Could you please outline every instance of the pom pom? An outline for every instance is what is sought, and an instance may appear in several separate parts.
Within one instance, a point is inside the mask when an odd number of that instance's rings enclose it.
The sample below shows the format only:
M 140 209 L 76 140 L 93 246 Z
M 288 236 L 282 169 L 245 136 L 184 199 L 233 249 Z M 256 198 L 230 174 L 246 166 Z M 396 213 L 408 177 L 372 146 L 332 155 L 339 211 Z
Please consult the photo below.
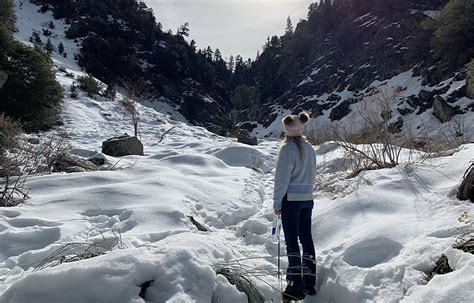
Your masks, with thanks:
M 305 112 L 300 112 L 298 116 L 301 123 L 304 124 L 308 123 L 310 119 L 309 115 Z
M 293 117 L 291 116 L 286 116 L 283 120 L 284 125 L 289 126 L 291 125 L 293 121 Z

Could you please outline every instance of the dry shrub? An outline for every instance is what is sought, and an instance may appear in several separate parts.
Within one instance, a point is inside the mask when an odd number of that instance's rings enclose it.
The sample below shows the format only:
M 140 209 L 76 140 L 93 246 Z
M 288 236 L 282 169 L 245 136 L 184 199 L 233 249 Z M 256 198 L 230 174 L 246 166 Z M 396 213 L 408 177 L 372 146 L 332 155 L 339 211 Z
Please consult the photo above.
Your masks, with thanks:
M 110 251 L 127 248 L 127 246 L 123 243 L 120 231 L 113 228 L 109 229 L 112 234 L 112 238 L 106 238 L 103 232 L 99 232 L 103 238 L 99 241 L 90 242 L 87 240 L 84 242 L 72 242 L 63 245 L 54 251 L 43 260 L 34 268 L 36 272 L 48 267 L 53 267 L 65 263 L 69 263 L 92 258 L 103 255 Z
M 453 246 L 454 248 L 462 250 L 469 253 L 474 254 L 474 222 L 470 216 L 468 212 L 465 211 L 458 219 L 458 221 L 465 224 L 464 228 L 459 236 L 456 240 L 456 242 Z
M 435 276 L 439 274 L 446 274 L 452 272 L 453 270 L 449 264 L 449 261 L 446 255 L 442 254 L 442 255 L 437 261 L 433 270 L 425 277 L 428 282 Z
M 238 290 L 246 294 L 249 302 L 253 302 L 257 303 L 264 302 L 264 299 L 257 286 L 250 279 L 246 277 L 245 273 L 241 271 L 236 269 L 235 267 L 230 266 L 228 267 L 220 267 L 216 269 L 216 274 L 219 274 L 223 276 L 228 280 L 230 284 L 234 285 Z
M 56 161 L 72 148 L 64 137 L 53 134 L 48 138 L 37 144 L 31 144 L 22 138 L 20 125 L 8 118 L 2 115 L 0 118 L 1 135 L 0 154 L 0 207 L 10 207 L 18 205 L 22 203 L 27 199 L 28 195 L 25 184 L 30 175 L 36 173 L 49 173 Z

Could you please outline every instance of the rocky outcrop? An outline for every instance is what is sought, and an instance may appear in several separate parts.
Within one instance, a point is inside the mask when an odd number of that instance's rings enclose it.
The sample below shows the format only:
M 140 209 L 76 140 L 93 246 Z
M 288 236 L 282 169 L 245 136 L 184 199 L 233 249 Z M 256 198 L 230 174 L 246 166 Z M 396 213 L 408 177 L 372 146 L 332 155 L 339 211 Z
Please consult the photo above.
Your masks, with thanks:
M 102 153 L 112 156 L 140 155 L 143 155 L 143 145 L 138 138 L 129 136 L 130 135 L 126 134 L 125 135 L 117 137 L 112 138 L 107 140 L 102 143 Z
M 213 132 L 221 135 L 225 135 L 227 131 L 232 128 L 232 122 L 228 113 L 231 107 L 227 108 L 216 100 L 211 97 L 197 94 L 193 94 L 183 98 L 180 104 L 180 113 L 190 122 L 194 124 L 203 126 Z
M 451 106 L 448 104 L 446 102 L 443 98 L 439 96 L 435 96 L 433 99 L 433 115 L 440 120 L 440 122 L 444 123 L 450 121 L 452 117 L 456 114 L 456 109 Z
M 332 110 L 330 114 L 330 119 L 333 121 L 340 120 L 351 112 L 350 105 L 351 104 L 349 100 L 347 100 L 342 103 L 334 108 Z
M 474 164 L 472 164 L 466 172 L 457 193 L 457 198 L 461 200 L 468 200 L 468 199 L 472 202 L 474 202 Z

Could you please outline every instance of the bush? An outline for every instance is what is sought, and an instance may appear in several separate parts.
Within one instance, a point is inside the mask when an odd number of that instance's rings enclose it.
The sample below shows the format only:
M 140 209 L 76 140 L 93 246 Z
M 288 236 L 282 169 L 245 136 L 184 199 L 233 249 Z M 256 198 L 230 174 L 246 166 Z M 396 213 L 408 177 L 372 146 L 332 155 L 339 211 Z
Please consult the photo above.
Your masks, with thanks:
M 8 207 L 15 206 L 24 202 L 28 196 L 28 192 L 25 186 L 27 180 L 33 173 L 40 173 L 51 172 L 58 159 L 64 158 L 64 155 L 68 153 L 71 147 L 65 139 L 54 134 L 48 139 L 42 141 L 38 144 L 29 144 L 20 138 L 21 133 L 19 124 L 12 120 L 2 115 L 0 117 L 0 132 L 1 136 L 0 153 L 0 178 L 2 178 L 0 185 L 0 207 Z
M 92 75 L 88 74 L 89 75 L 78 77 L 79 86 L 82 90 L 86 92 L 89 97 L 92 97 L 99 94 L 102 88 L 101 85 Z
M 21 135 L 21 128 L 19 123 L 8 117 L 4 113 L 0 113 L 0 154 L 12 147 L 17 146 L 17 138 L 20 133 Z M 1 177 L 1 172 L 0 175 Z

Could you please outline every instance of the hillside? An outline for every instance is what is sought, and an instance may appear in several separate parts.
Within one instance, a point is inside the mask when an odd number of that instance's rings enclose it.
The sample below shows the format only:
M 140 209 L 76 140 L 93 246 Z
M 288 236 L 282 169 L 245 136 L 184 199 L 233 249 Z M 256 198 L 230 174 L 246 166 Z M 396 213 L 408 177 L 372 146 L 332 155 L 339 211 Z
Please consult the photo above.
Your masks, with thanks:
M 383 105 L 390 116 L 387 123 L 394 134 L 413 137 L 417 144 L 423 144 L 427 137 L 446 137 L 465 142 L 472 141 L 474 109 L 472 84 L 468 86 L 468 74 L 472 73 L 466 65 L 474 55 L 471 23 L 469 19 L 473 9 L 469 1 L 454 0 L 448 5 L 446 0 L 405 0 L 401 1 L 349 0 L 326 1 L 309 6 L 308 20 L 301 20 L 294 29 L 289 23 L 286 35 L 269 37 L 260 56 L 254 61 L 244 62 L 239 55 L 226 62 L 217 49 L 196 50 L 195 43 L 185 41 L 189 28 L 185 24 L 175 33 L 162 31 L 159 21 L 161 12 L 153 12 L 142 2 L 127 0 L 105 2 L 34 0 L 41 12 L 51 14 L 64 23 L 65 36 L 80 48 L 75 58 L 82 68 L 111 87 L 141 83 L 147 88 L 141 97 L 150 100 L 164 100 L 179 111 L 191 124 L 203 126 L 216 133 L 229 135 L 235 128 L 251 130 L 256 137 L 279 136 L 275 127 L 285 113 L 307 110 L 315 117 L 312 128 L 348 127 L 359 115 L 360 107 L 367 103 L 376 103 L 377 94 L 384 95 Z M 320 138 L 320 142 L 333 138 Z M 49 34 L 47 26 L 42 31 Z
M 311 5 L 307 20 L 300 21 L 294 31 L 290 30 L 282 37 L 273 37 L 267 42 L 265 50 L 254 64 L 250 75 L 261 96 L 261 110 L 257 119 L 261 127 L 254 131 L 261 135 L 275 133 L 271 127 L 286 112 L 295 112 L 302 109 L 310 112 L 317 118 L 314 127 L 323 128 L 336 124 L 346 127 L 358 118 L 361 101 L 375 103 L 373 96 L 380 92 L 384 95 L 386 109 L 390 114 L 389 125 L 396 131 L 409 132 L 418 136 L 427 131 L 431 137 L 436 135 L 432 130 L 437 129 L 453 137 L 455 125 L 461 122 L 466 128 L 459 132 L 466 136 L 467 141 L 472 140 L 474 101 L 468 95 L 466 65 L 474 55 L 471 18 L 474 9 L 470 1 L 452 1 L 448 6 L 446 1 L 353 1 L 324 1 L 319 5 Z M 242 126 L 252 130 L 258 125 L 250 119 Z M 452 27 L 444 26 L 447 22 L 457 24 Z

